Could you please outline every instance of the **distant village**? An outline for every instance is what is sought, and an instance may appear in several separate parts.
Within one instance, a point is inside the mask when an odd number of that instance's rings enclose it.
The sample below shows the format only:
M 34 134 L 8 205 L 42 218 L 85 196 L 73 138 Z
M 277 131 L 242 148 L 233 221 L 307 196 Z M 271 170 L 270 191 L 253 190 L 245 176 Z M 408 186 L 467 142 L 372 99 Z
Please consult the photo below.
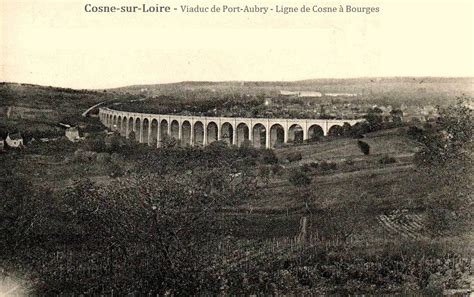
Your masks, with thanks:
M 435 106 L 428 105 L 423 107 L 413 106 L 409 106 L 402 104 L 397 108 L 390 105 L 386 106 L 369 104 L 353 103 L 337 103 L 333 102 L 327 103 L 316 103 L 308 101 L 306 105 L 314 108 L 309 111 L 319 117 L 329 117 L 337 119 L 355 119 L 364 117 L 370 110 L 380 114 L 385 122 L 389 122 L 396 118 L 404 122 L 421 122 L 430 121 L 436 118 L 437 114 L 437 110 Z M 325 93 L 310 91 L 297 91 L 299 92 L 281 90 L 279 95 L 287 97 L 308 98 L 317 98 L 321 97 L 340 98 L 356 97 L 360 94 L 352 93 Z M 291 112 L 296 110 L 295 106 L 290 105 L 287 112 Z M 264 105 L 271 105 L 272 99 L 267 99 Z
M 351 93 L 325 93 L 314 91 L 292 91 L 280 90 L 279 96 L 265 96 L 262 105 L 249 107 L 236 106 L 223 109 L 215 109 L 197 115 L 233 117 L 279 118 L 294 118 L 347 119 L 358 119 L 363 118 L 370 112 L 374 112 L 381 116 L 384 122 L 388 122 L 397 121 L 409 123 L 417 123 L 435 120 L 437 116 L 437 108 L 431 105 L 421 106 L 410 106 L 403 104 L 398 106 L 370 104 L 370 103 L 351 102 L 357 100 L 344 100 L 357 97 L 361 94 Z M 191 111 L 182 111 L 178 114 L 191 115 Z
M 12 149 L 21 149 L 25 147 L 26 143 L 23 137 L 20 132 L 15 132 L 13 133 L 8 133 L 4 140 L 0 135 L 0 151 L 4 151 L 9 148 Z M 72 142 L 79 142 L 85 138 L 80 136 L 78 127 L 73 127 L 67 124 L 59 123 L 65 128 L 64 137 L 68 140 Z M 36 142 L 41 142 L 45 143 L 55 141 L 61 137 L 46 137 L 37 139 L 33 138 L 29 140 L 29 144 L 33 144 Z

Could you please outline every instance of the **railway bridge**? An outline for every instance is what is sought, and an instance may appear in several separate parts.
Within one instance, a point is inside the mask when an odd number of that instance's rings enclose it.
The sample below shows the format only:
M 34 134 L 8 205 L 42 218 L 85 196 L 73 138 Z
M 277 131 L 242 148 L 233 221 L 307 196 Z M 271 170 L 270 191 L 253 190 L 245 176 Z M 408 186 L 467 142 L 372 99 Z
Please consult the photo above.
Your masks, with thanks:
M 99 109 L 99 117 L 102 123 L 111 130 L 115 131 L 128 138 L 133 134 L 138 142 L 145 143 L 159 147 L 163 139 L 168 135 L 178 139 L 182 145 L 200 145 L 204 146 L 218 140 L 226 141 L 227 143 L 240 146 L 244 141 L 248 140 L 256 147 L 272 148 L 276 145 L 291 142 L 303 142 L 319 136 L 338 133 L 344 125 L 354 125 L 359 122 L 363 122 L 363 119 L 351 120 L 299 119 L 257 118 L 195 116 L 164 114 L 151 114 L 122 111 L 104 107 Z

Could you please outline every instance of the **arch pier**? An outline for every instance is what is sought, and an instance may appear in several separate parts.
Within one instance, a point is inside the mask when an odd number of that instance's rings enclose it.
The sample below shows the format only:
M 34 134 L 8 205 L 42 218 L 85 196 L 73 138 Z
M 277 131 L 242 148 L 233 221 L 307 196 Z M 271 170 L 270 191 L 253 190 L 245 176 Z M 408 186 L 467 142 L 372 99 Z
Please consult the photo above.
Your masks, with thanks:
M 167 135 L 175 137 L 183 145 L 207 145 L 215 141 L 222 140 L 229 144 L 241 146 L 245 141 L 250 141 L 254 146 L 269 148 L 290 142 L 297 143 L 310 140 L 320 136 L 337 135 L 342 126 L 354 125 L 364 119 L 350 120 L 297 119 L 255 118 L 209 117 L 150 114 L 121 111 L 108 108 L 99 108 L 99 117 L 104 126 L 127 138 L 133 137 L 137 142 L 159 147 Z

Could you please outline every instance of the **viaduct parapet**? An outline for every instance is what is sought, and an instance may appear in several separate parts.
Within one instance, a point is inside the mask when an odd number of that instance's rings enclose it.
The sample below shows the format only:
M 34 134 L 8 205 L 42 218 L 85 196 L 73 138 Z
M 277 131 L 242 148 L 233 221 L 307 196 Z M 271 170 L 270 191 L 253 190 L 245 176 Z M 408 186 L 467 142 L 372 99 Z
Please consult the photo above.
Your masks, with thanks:
M 263 118 L 217 117 L 172 115 L 162 114 L 151 114 L 121 111 L 108 108 L 99 108 L 99 118 L 106 127 L 128 138 L 133 134 L 137 141 L 159 147 L 166 136 L 171 136 L 179 140 L 182 145 L 205 145 L 218 140 L 223 140 L 228 143 L 240 146 L 245 140 L 249 141 L 256 147 L 263 147 L 270 148 L 282 143 L 306 141 L 319 136 L 325 136 L 335 131 L 340 131 L 344 125 L 352 125 L 364 121 L 363 119 L 353 120 L 293 119 Z

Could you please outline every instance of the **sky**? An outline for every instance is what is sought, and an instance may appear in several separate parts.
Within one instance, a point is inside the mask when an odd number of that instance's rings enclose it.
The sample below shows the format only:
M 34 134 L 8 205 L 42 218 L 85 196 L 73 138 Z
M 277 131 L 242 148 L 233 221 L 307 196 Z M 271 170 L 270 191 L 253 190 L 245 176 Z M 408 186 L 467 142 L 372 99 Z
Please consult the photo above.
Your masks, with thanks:
M 336 78 L 400 76 L 474 76 L 474 0 L 420 0 L 406 1 L 384 0 L 373 1 L 255 0 L 94 0 L 0 0 L 0 81 L 27 83 L 76 88 L 107 88 L 138 84 L 164 83 L 182 81 L 259 81 L 282 81 L 321 78 Z M 349 13 L 323 14 L 319 13 L 293 14 L 233 14 L 229 13 L 185 14 L 176 12 L 169 14 L 95 14 L 83 12 L 86 3 L 97 5 L 151 5 L 155 4 L 176 6 L 183 5 L 254 5 L 275 7 L 276 4 L 299 7 L 303 5 L 333 6 L 346 5 L 380 7 L 380 12 L 371 14 Z

